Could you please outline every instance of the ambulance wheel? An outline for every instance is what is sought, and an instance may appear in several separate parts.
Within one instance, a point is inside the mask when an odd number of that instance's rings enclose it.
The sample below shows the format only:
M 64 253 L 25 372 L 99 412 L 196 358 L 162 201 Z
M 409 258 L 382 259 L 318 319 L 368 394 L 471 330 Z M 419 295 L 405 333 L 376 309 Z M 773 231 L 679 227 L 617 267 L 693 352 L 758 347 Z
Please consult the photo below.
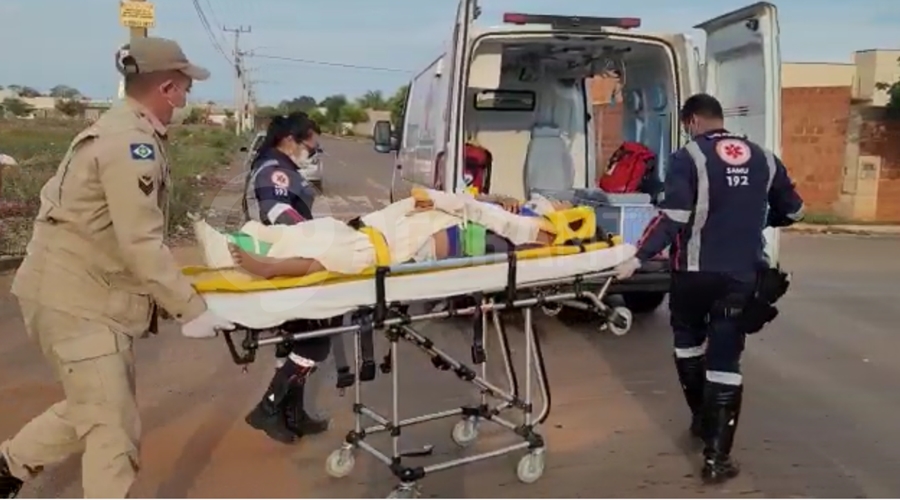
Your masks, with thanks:
M 466 418 L 456 423 L 452 430 L 451 437 L 455 443 L 461 447 L 465 447 L 475 442 L 478 437 L 478 430 L 476 421 L 472 419 Z
M 607 323 L 610 331 L 617 336 L 624 336 L 629 332 L 633 325 L 633 315 L 630 309 L 624 306 L 618 306 L 613 308 Z
M 519 462 L 517 468 L 517 478 L 522 482 L 526 484 L 534 483 L 542 477 L 544 471 L 545 465 L 544 455 L 543 451 L 534 451 L 522 457 Z
M 345 477 L 351 473 L 355 465 L 355 458 L 352 449 L 346 448 L 340 448 L 332 452 L 328 457 L 326 461 L 326 471 L 328 475 L 334 478 L 341 478 Z
M 666 292 L 630 292 L 623 295 L 623 299 L 627 307 L 635 314 L 643 314 L 650 313 L 657 309 L 663 302 L 667 294 Z

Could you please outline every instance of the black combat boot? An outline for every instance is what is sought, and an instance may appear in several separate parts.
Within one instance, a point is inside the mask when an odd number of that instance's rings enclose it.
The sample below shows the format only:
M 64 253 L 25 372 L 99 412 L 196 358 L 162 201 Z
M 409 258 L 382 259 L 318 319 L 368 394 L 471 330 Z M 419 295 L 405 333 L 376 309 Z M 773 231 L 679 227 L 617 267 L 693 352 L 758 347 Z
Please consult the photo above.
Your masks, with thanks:
M 675 358 L 676 369 L 686 402 L 691 412 L 692 417 L 690 427 L 690 433 L 695 437 L 702 439 L 704 434 L 703 411 L 704 388 L 705 382 L 705 356 L 686 358 Z
M 5 457 L 0 452 L 0 498 L 7 499 L 16 498 L 20 490 L 23 485 L 23 481 L 12 475 Z
M 291 444 L 297 435 L 289 429 L 285 420 L 285 412 L 291 390 L 298 380 L 304 379 L 310 368 L 300 367 L 288 359 L 285 364 L 278 368 L 263 398 L 251 412 L 246 416 L 245 420 L 251 427 L 264 432 L 271 438 L 282 443 Z
M 702 478 L 705 483 L 710 484 L 722 483 L 737 476 L 740 471 L 738 466 L 730 456 L 739 419 L 741 407 L 743 387 L 723 384 L 708 381 L 705 386 L 704 401 L 704 413 L 706 428 L 704 455 L 704 466 L 702 472 Z
M 306 379 L 296 381 L 291 388 L 285 404 L 285 420 L 287 428 L 298 438 L 307 435 L 312 435 L 322 433 L 328 430 L 329 424 L 328 419 L 316 419 L 310 416 L 305 410 L 305 391 Z

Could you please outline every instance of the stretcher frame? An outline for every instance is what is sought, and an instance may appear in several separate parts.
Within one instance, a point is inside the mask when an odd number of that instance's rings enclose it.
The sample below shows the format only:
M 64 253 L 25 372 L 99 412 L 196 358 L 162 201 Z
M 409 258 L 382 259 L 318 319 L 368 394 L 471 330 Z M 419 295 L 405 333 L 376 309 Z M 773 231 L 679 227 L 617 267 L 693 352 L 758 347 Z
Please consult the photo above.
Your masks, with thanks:
M 523 284 L 517 284 L 515 253 L 506 255 L 509 263 L 507 285 L 499 290 L 486 290 L 474 297 L 475 305 L 409 316 L 409 306 L 385 301 L 385 280 L 393 272 L 408 272 L 411 267 L 420 270 L 421 263 L 379 267 L 375 272 L 376 302 L 373 307 L 361 307 L 354 315 L 354 324 L 298 333 L 284 333 L 276 328 L 259 330 L 240 328 L 223 334 L 234 362 L 242 366 L 252 363 L 259 348 L 294 341 L 354 333 L 354 372 L 340 368 L 337 387 L 343 392 L 349 385 L 354 387 L 354 429 L 348 432 L 341 447 L 333 451 L 326 460 L 326 473 L 339 479 L 350 474 L 355 464 L 355 452 L 362 449 L 386 465 L 400 483 L 387 498 L 415 498 L 419 497 L 418 482 L 431 473 L 524 450 L 517 467 L 517 477 L 524 483 L 536 482 L 544 472 L 546 442 L 538 430 L 550 414 L 551 394 L 540 343 L 533 322 L 534 309 L 539 308 L 549 315 L 555 315 L 564 304 L 579 303 L 596 311 L 604 324 L 621 331 L 628 331 L 633 317 L 627 308 L 607 306 L 604 299 L 614 278 L 612 272 L 604 271 Z M 399 369 L 398 347 L 400 341 L 406 341 L 428 355 L 438 370 L 451 371 L 461 380 L 475 386 L 480 391 L 480 404 L 403 419 L 399 415 Z M 425 466 L 408 466 L 403 459 L 430 455 L 434 448 L 429 444 L 417 450 L 400 450 L 402 428 L 452 417 L 462 417 L 451 433 L 452 440 L 464 448 L 476 440 L 480 423 L 487 421 L 509 430 L 520 438 L 521 442 L 490 451 Z M 416 322 L 466 316 L 473 317 L 472 364 L 481 366 L 480 372 L 437 347 L 433 341 L 409 326 Z M 374 331 L 383 332 L 391 346 L 380 367 L 380 372 L 391 375 L 392 395 L 390 418 L 363 404 L 361 383 L 373 380 L 376 375 L 373 340 Z M 522 396 L 501 312 L 519 309 L 523 311 L 525 343 L 525 387 Z M 488 380 L 487 354 L 484 332 L 492 326 L 499 342 L 508 385 L 506 391 Z M 391 451 L 386 453 L 365 441 L 368 436 L 388 431 L 391 436 Z M 543 405 L 539 412 L 534 412 L 532 392 L 535 377 L 541 393 Z M 522 415 L 521 423 L 514 423 L 500 415 L 508 410 L 518 410 Z M 585 288 L 591 281 L 604 280 L 596 293 Z M 238 344 L 233 336 L 242 332 L 245 338 Z M 365 426 L 365 419 L 371 420 L 375 425 Z M 436 267 L 446 267 L 448 263 L 443 261 Z

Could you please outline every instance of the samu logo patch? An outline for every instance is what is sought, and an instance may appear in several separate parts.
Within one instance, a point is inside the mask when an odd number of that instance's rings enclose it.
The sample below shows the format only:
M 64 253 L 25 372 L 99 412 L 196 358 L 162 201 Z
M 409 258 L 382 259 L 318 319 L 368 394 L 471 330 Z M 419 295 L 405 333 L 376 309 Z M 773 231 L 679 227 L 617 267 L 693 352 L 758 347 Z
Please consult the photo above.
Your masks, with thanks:
M 152 144 L 145 143 L 132 143 L 130 146 L 131 159 L 136 160 L 155 160 L 155 150 Z

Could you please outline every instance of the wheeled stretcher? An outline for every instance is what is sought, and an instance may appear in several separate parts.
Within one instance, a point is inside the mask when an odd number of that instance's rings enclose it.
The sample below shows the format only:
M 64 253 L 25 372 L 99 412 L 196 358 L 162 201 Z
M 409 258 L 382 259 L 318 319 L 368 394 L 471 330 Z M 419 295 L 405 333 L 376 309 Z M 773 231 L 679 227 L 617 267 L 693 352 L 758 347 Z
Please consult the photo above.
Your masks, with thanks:
M 253 362 L 259 347 L 324 336 L 353 334 L 355 370 L 338 377 L 338 388 L 354 387 L 355 428 L 347 433 L 343 445 L 326 459 L 326 472 L 335 477 L 344 477 L 353 470 L 356 450 L 363 449 L 388 466 L 400 483 L 390 498 L 410 498 L 418 496 L 417 483 L 429 473 L 519 451 L 525 451 L 516 471 L 520 480 L 527 483 L 538 480 L 544 469 L 545 442 L 538 429 L 550 412 L 550 390 L 532 320 L 536 307 L 552 315 L 564 303 L 588 304 L 605 324 L 621 333 L 631 327 L 631 313 L 623 307 L 609 307 L 604 299 L 612 277 L 611 269 L 634 255 L 635 248 L 611 237 L 607 241 L 556 246 L 432 262 L 375 267 L 359 276 L 341 276 L 324 272 L 298 278 L 259 280 L 234 270 L 184 269 L 212 310 L 240 327 L 224 335 L 234 361 L 242 366 Z M 480 401 L 474 405 L 403 419 L 398 415 L 399 397 L 398 342 L 407 341 L 430 357 L 436 368 L 450 372 L 479 389 Z M 520 442 L 489 452 L 426 466 L 409 465 L 409 458 L 431 454 L 431 445 L 408 453 L 400 449 L 401 429 L 432 420 L 459 417 L 451 438 L 462 447 L 476 440 L 479 423 L 492 422 L 513 432 Z M 470 315 L 473 326 L 471 364 L 453 358 L 413 326 L 416 322 Z M 375 379 L 377 370 L 373 340 L 374 332 L 383 332 L 391 346 L 380 365 L 380 372 L 392 374 L 392 396 L 390 416 L 385 416 L 363 403 L 361 382 Z M 525 366 L 524 388 L 520 389 L 501 311 L 522 310 L 524 316 Z M 507 377 L 507 390 L 488 380 L 485 331 L 495 330 Z M 285 333 L 278 328 L 288 320 L 332 318 L 343 315 L 350 318 L 344 325 L 300 333 Z M 366 441 L 368 435 L 388 431 L 393 440 L 390 452 L 381 451 Z M 446 300 L 446 309 L 410 315 L 410 305 Z M 537 412 L 533 407 L 533 386 L 536 382 L 542 395 L 543 407 Z M 516 411 L 522 416 L 514 421 L 505 414 Z M 601 287 L 585 285 L 600 278 Z

